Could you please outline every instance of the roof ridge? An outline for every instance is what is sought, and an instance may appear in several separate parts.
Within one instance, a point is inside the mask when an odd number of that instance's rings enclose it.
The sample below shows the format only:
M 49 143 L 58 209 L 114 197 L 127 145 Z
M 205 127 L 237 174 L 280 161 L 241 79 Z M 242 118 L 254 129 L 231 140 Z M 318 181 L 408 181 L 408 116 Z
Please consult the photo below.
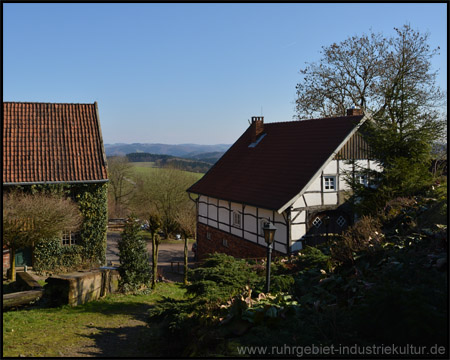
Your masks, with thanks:
M 284 123 L 282 124 L 291 123 L 299 123 L 313 121 L 325 120 L 334 119 L 350 118 L 361 117 L 361 118 L 365 115 L 358 115 L 348 116 L 342 115 L 344 116 L 339 116 L 327 117 L 311 119 L 294 120 L 288 121 L 282 121 L 276 122 L 264 123 L 264 125 L 279 124 Z
M 90 103 L 76 103 L 58 102 L 41 102 L 23 101 L 3 101 L 3 104 L 47 104 L 66 105 L 94 105 L 95 103 L 96 102 Z

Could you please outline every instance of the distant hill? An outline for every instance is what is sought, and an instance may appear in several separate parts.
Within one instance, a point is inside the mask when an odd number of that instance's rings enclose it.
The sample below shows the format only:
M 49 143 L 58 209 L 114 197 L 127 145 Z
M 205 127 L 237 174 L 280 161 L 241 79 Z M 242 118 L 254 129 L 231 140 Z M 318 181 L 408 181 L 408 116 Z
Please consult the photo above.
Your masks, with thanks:
M 164 168 L 165 167 L 169 167 L 192 172 L 201 173 L 206 173 L 215 162 L 207 162 L 191 159 L 176 157 L 169 155 L 162 154 L 140 153 L 131 153 L 126 155 L 129 161 L 134 163 L 145 162 L 152 162 L 154 167 Z M 116 155 L 107 157 L 110 158 L 116 156 Z
M 178 157 L 191 158 L 207 153 L 224 152 L 232 145 L 224 144 L 210 145 L 188 144 L 171 145 L 169 144 L 153 144 L 137 143 L 129 144 L 119 143 L 117 144 L 104 144 L 105 150 L 107 156 L 124 156 L 131 153 L 142 153 L 161 154 L 170 155 Z
M 195 155 L 185 156 L 188 158 L 199 161 L 206 162 L 212 164 L 216 164 L 217 160 L 221 158 L 225 152 L 223 151 L 217 151 L 215 152 L 203 153 Z

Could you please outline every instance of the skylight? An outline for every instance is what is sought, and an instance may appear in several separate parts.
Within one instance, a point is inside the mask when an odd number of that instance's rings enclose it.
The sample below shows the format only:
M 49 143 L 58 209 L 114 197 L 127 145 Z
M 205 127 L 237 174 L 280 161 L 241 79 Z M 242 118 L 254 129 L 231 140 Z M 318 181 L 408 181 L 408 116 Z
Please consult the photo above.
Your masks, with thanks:
M 266 133 L 263 134 L 254 142 L 249 145 L 249 148 L 253 148 L 257 146 L 262 139 L 266 136 Z

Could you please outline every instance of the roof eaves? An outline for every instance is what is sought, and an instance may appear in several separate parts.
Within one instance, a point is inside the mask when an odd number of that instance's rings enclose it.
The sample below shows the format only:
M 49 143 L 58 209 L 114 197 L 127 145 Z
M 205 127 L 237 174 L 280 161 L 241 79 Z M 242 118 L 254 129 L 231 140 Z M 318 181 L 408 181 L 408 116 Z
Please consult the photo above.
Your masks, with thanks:
M 71 184 L 100 183 L 104 183 L 109 182 L 109 179 L 101 179 L 99 180 L 85 180 L 63 181 L 48 181 L 26 182 L 9 182 L 3 183 L 3 186 L 13 186 L 32 185 L 40 185 L 61 184 Z
M 339 151 L 345 144 L 369 117 L 365 114 L 363 117 L 355 127 L 350 132 L 328 158 L 311 178 L 308 182 L 301 190 L 299 193 L 283 205 L 280 209 L 276 210 L 280 215 L 282 213 L 290 206 L 299 198 L 301 197 L 306 190 L 323 170 L 331 161 Z

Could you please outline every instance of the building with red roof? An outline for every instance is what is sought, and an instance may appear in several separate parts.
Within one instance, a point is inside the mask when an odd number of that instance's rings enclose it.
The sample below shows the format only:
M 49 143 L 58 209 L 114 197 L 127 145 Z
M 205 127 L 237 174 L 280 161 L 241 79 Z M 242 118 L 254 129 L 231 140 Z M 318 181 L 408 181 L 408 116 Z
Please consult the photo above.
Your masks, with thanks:
M 354 220 L 346 200 L 351 189 L 346 180 L 350 174 L 358 181 L 368 184 L 361 168 L 377 169 L 377 162 L 369 158 L 369 149 L 358 130 L 367 118 L 359 109 L 349 109 L 347 116 L 275 123 L 264 123 L 264 117 L 253 117 L 250 126 L 225 154 L 199 181 L 186 191 L 197 195 L 197 254 L 200 259 L 212 252 L 224 252 L 237 257 L 265 257 L 266 246 L 262 229 L 265 222 L 271 222 L 277 227 L 273 249 L 280 254 L 287 254 L 301 249 L 306 244 L 313 244 L 323 239 L 326 233 L 340 233 Z
M 77 244 L 91 249 L 85 254 L 98 263 L 104 262 L 104 256 L 106 249 L 106 231 L 107 219 L 106 184 L 108 180 L 106 156 L 104 150 L 97 103 L 87 104 L 20 102 L 3 102 L 3 188 L 5 192 L 19 187 L 26 192 L 32 189 L 48 189 L 63 186 L 67 194 L 77 201 L 83 199 L 85 203 L 92 198 L 91 205 L 96 207 L 98 214 L 95 218 L 84 217 L 84 223 L 80 232 L 75 234 L 65 234 L 61 240 L 61 246 L 71 246 Z M 22 258 L 16 256 L 19 265 L 31 265 L 30 252 L 23 251 Z M 8 265 L 7 250 L 3 244 L 4 266 Z

